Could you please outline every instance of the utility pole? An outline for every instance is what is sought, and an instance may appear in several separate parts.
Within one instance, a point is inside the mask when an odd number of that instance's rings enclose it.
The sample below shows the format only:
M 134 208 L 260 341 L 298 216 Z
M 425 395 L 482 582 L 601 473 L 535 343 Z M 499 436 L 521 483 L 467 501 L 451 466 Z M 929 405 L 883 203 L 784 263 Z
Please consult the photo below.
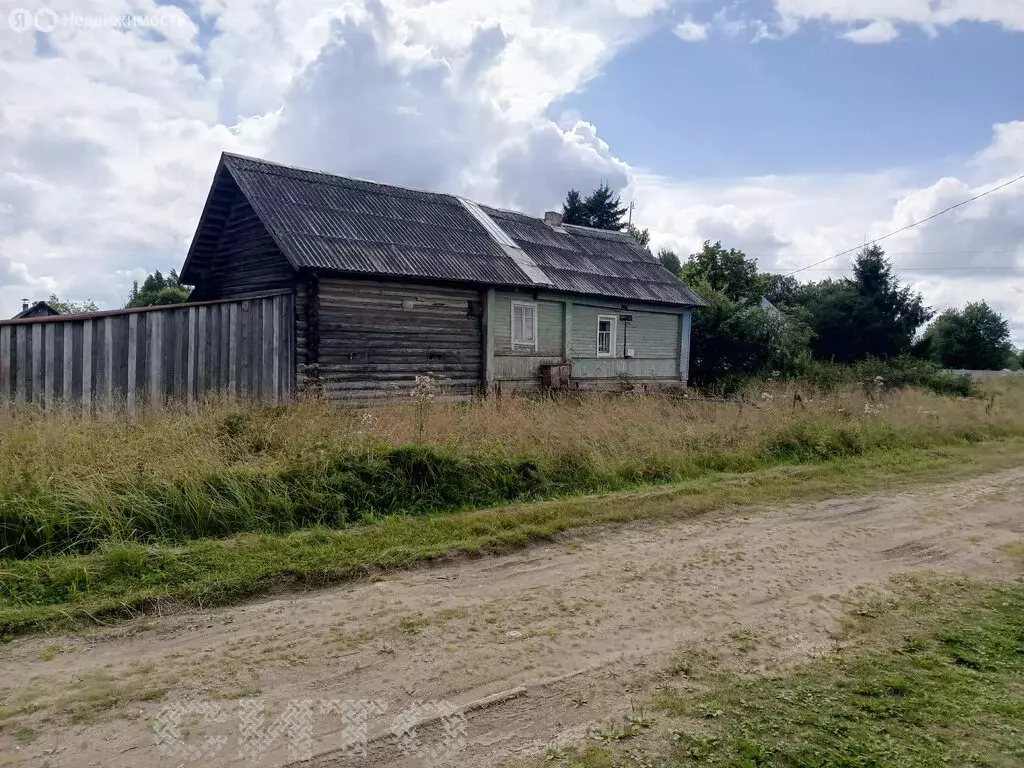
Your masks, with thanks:
M 629 210 L 629 215 L 628 222 L 631 227 L 632 224 L 632 214 L 635 207 L 636 206 L 635 201 L 631 201 L 629 207 L 628 212 Z

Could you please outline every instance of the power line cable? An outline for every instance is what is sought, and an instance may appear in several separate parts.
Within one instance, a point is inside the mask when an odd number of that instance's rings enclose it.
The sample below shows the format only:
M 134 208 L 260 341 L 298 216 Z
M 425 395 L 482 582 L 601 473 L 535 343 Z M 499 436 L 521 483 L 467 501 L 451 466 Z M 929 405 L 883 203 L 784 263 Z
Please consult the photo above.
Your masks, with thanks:
M 977 195 L 969 199 L 948 207 L 924 219 L 917 221 L 864 244 L 836 254 L 786 274 L 786 276 L 792 276 L 832 260 L 857 251 L 869 245 L 873 245 L 933 220 L 956 209 L 960 208 L 1012 185 L 1024 179 L 1024 174 Z

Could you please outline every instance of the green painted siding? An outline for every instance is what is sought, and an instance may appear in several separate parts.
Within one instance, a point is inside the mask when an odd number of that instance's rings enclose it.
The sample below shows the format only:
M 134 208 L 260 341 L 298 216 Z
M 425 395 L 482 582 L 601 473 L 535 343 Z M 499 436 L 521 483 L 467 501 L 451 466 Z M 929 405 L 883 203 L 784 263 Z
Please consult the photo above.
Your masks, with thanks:
M 678 381 L 681 373 L 680 351 L 689 352 L 687 310 L 648 304 L 641 309 L 635 304 L 623 309 L 623 303 L 602 299 L 540 292 L 538 301 L 528 294 L 496 292 L 491 319 L 493 351 L 492 382 L 507 391 L 537 390 L 540 366 L 564 362 L 564 338 L 570 338 L 569 356 L 573 364 L 573 377 L 584 387 L 605 387 L 623 377 L 649 381 Z M 520 301 L 536 304 L 538 314 L 538 349 L 513 349 L 511 345 L 511 301 Z M 597 358 L 597 324 L 599 315 L 616 316 L 614 356 Z M 617 319 L 620 314 L 632 314 L 633 320 L 627 324 Z M 634 358 L 624 359 L 624 347 L 633 350 Z M 566 318 L 565 301 L 570 301 L 570 312 Z
M 535 301 L 531 298 L 511 294 L 496 293 L 493 321 L 493 352 L 495 356 L 561 357 L 563 351 L 564 329 L 564 306 L 561 302 L 543 301 Z M 524 347 L 513 348 L 511 342 L 511 301 L 518 301 L 535 304 L 537 308 L 537 350 Z
M 627 377 L 646 380 L 661 379 L 678 380 L 678 365 L 676 359 L 653 359 L 649 358 L 617 359 L 603 357 L 578 359 L 573 361 L 573 376 L 579 379 L 594 379 L 620 377 Z
M 597 337 L 598 315 L 632 314 L 633 322 L 627 323 L 616 320 L 614 358 L 624 358 L 623 348 L 633 349 L 635 359 L 666 359 L 678 361 L 680 349 L 680 314 L 665 314 L 577 305 L 573 306 L 571 350 L 573 359 L 597 358 Z

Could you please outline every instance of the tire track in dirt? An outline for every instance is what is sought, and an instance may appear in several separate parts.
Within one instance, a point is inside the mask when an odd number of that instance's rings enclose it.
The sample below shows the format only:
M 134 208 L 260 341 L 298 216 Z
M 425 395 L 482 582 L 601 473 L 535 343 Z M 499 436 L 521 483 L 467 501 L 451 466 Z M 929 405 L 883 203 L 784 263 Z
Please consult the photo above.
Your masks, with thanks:
M 239 722 L 186 722 L 189 744 L 221 736 L 229 745 L 216 756 L 194 762 L 168 758 L 154 745 L 150 722 L 166 705 L 187 700 L 209 701 L 234 715 L 238 698 L 253 697 L 264 704 L 269 722 L 292 700 L 366 699 L 388 703 L 388 712 L 370 721 L 367 757 L 342 754 L 342 719 L 318 716 L 313 733 L 316 768 L 355 765 L 414 766 L 426 764 L 423 757 L 404 757 L 388 731 L 396 715 L 417 701 L 445 701 L 457 706 L 478 703 L 466 716 L 465 749 L 441 764 L 486 766 L 535 761 L 548 747 L 580 741 L 594 725 L 630 712 L 631 702 L 649 699 L 668 663 L 699 663 L 702 650 L 713 650 L 728 663 L 751 673 L 791 664 L 833 648 L 844 600 L 859 588 L 883 589 L 890 575 L 916 568 L 1003 578 L 1019 572 L 1001 546 L 1020 542 L 1024 529 L 1024 468 L 915 493 L 758 510 L 729 510 L 695 519 L 636 524 L 591 532 L 508 556 L 454 562 L 395 574 L 385 580 L 281 597 L 221 610 L 142 620 L 100 636 L 27 638 L 1 647 L 0 709 L 37 711 L 8 717 L 0 734 L 0 752 L 10 765 L 91 766 L 281 766 L 290 760 L 281 738 L 255 761 L 237 757 Z M 444 722 L 419 727 L 421 744 L 438 746 Z

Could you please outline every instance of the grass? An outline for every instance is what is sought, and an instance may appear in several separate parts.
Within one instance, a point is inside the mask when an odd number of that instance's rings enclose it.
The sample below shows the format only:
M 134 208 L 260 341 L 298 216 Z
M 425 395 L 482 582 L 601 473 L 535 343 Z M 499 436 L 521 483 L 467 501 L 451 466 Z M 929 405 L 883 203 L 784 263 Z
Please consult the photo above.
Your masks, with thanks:
M 767 386 L 752 402 L 692 398 L 595 396 L 557 402 L 511 398 L 469 404 L 415 403 L 358 411 L 312 401 L 285 407 L 252 407 L 218 402 L 200 413 L 155 413 L 135 422 L 113 415 L 87 419 L 17 408 L 0 417 L 0 555 L 10 560 L 93 551 L 113 546 L 116 567 L 127 574 L 148 567 L 137 550 L 117 543 L 173 544 L 245 533 L 284 534 L 315 528 L 342 529 L 396 515 L 416 516 L 691 480 L 716 472 L 749 471 L 777 465 L 860 456 L 875 451 L 933 447 L 1024 434 L 1024 387 L 1008 388 L 993 400 L 947 398 L 919 391 L 856 387 L 822 393 L 780 384 Z
M 724 402 L 687 393 L 675 397 L 591 396 L 558 401 L 509 398 L 464 404 L 421 401 L 357 410 L 310 400 L 276 408 L 212 401 L 202 412 L 154 412 L 134 421 L 112 414 L 87 419 L 15 406 L 0 415 L 0 635 L 61 621 L 129 615 L 158 605 L 226 603 L 294 584 L 323 584 L 453 554 L 503 551 L 583 526 L 670 515 L 696 514 L 723 506 L 829 496 L 938 472 L 961 473 L 976 455 L 985 467 L 1019 460 L 1024 438 L 1024 386 L 998 381 L 986 398 L 950 398 L 912 389 L 887 390 L 873 379 L 863 386 L 815 390 L 788 383 L 769 384 L 752 398 Z
M 972 766 L 1016 766 L 1024 764 L 1024 585 L 962 580 L 941 582 L 933 577 L 905 577 L 896 606 L 879 603 L 851 614 L 850 625 L 856 639 L 851 646 L 776 676 L 742 678 L 712 665 L 686 681 L 687 692 L 678 687 L 661 694 L 654 703 L 666 725 L 660 733 L 642 737 L 646 765 L 667 768 L 714 765 L 723 768 L 836 768 Z M 636 765 L 635 759 L 615 744 L 564 752 L 544 762 L 576 768 Z
M 723 507 L 828 498 L 841 494 L 887 490 L 914 482 L 946 480 L 1019 465 L 1024 457 L 1024 440 L 1016 439 L 934 449 L 906 449 L 878 452 L 856 458 L 768 468 L 745 473 L 716 473 L 670 486 L 477 511 L 418 517 L 395 516 L 341 531 L 319 529 L 286 535 L 244 534 L 224 539 L 206 539 L 178 545 L 112 544 L 90 553 L 12 560 L 0 564 L 0 632 L 8 635 L 48 626 L 128 616 L 151 609 L 171 610 L 176 605 L 208 606 L 233 602 L 255 595 L 296 586 L 318 586 L 399 568 L 440 557 L 506 551 L 577 528 L 645 519 L 694 516 Z

